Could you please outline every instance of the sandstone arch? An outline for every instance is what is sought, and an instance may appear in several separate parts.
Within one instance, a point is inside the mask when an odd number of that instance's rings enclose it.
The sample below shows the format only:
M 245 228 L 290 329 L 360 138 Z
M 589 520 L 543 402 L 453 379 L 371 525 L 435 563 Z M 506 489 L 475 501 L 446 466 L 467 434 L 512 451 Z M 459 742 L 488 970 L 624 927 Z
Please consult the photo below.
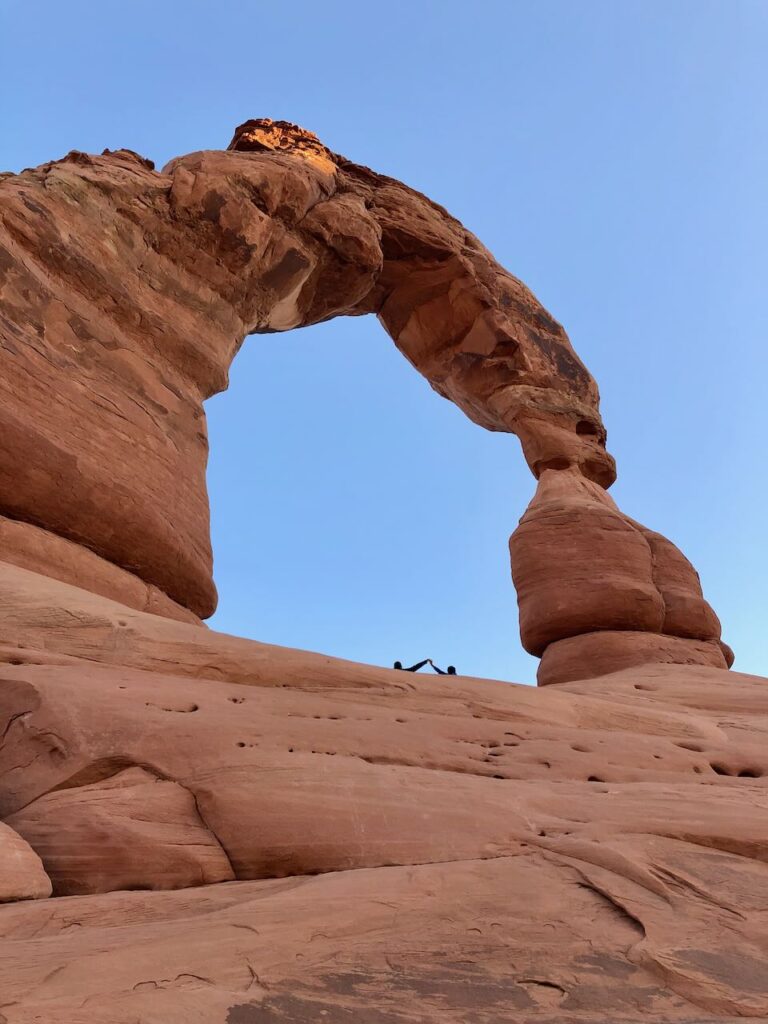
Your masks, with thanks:
M 0 538 L 3 558 L 148 610 L 181 618 L 207 617 L 215 608 L 205 475 L 207 442 L 202 401 L 226 387 L 228 367 L 246 335 L 301 327 L 340 315 L 376 314 L 399 348 L 433 387 L 484 428 L 517 434 L 539 489 L 510 544 L 525 647 L 543 658 L 540 682 L 560 681 L 645 661 L 681 661 L 725 667 L 718 620 L 703 598 L 695 571 L 671 543 L 622 515 L 605 492 L 615 478 L 614 460 L 607 452 L 596 384 L 572 348 L 564 330 L 458 221 L 423 195 L 331 152 L 312 135 L 287 123 L 259 119 L 239 127 L 228 150 L 195 153 L 173 160 L 162 172 L 130 150 L 69 156 L 0 181 L 0 275 L 2 363 L 0 370 Z

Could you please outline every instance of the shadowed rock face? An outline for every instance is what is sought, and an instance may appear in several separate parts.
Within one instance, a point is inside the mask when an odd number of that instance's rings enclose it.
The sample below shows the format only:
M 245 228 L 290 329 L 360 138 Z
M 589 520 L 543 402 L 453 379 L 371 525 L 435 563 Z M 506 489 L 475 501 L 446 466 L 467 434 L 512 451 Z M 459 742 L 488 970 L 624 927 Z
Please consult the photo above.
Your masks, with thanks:
M 199 152 L 175 159 L 159 174 L 149 161 L 125 150 L 93 156 L 80 153 L 0 180 L 0 554 L 6 560 L 157 614 L 196 621 L 215 610 L 205 476 L 207 441 L 203 401 L 226 387 L 229 366 L 246 334 L 289 330 L 341 315 L 375 314 L 408 360 L 438 391 L 486 429 L 516 433 L 540 488 L 510 543 L 524 645 L 544 660 L 540 682 L 563 681 L 654 659 L 725 667 L 717 619 L 704 600 L 695 572 L 673 545 L 620 514 L 605 492 L 615 478 L 614 461 L 606 451 L 596 384 L 573 350 L 564 330 L 458 221 L 419 192 L 330 152 L 315 136 L 285 122 L 259 120 L 240 126 L 228 150 Z

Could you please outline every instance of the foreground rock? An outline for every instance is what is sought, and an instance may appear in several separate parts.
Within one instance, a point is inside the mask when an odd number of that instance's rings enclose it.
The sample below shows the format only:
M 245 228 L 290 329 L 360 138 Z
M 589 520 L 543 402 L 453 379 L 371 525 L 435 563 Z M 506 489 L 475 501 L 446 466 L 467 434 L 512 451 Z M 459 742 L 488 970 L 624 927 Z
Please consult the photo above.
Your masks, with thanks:
M 51 895 L 52 887 L 39 856 L 23 838 L 9 826 L 0 822 L 0 903 L 22 900 L 45 898 Z
M 6 819 L 9 825 L 24 835 L 44 861 L 56 896 L 104 892 L 116 889 L 173 889 L 231 880 L 235 877 L 228 859 L 221 846 L 200 819 L 193 796 L 178 783 L 162 779 L 140 766 L 116 771 L 113 762 L 106 779 L 50 791 Z
M 304 1022 L 399 1024 L 658 1020 L 697 1022 L 767 1017 L 768 807 L 768 689 L 763 679 L 700 666 L 655 665 L 540 689 L 477 679 L 420 677 L 243 640 L 136 611 L 13 566 L 0 572 L 0 812 L 40 853 L 58 892 L 93 893 L 0 908 L 0 1011 L 10 1024 L 131 1024 Z M 182 885 L 181 892 L 125 892 Z
M 176 158 L 162 171 L 127 149 L 95 156 L 79 153 L 0 180 L 0 491 L 0 559 L 92 591 L 135 609 L 197 623 L 215 609 L 205 472 L 208 450 L 203 400 L 225 388 L 231 362 L 247 334 L 279 332 L 340 316 L 375 313 L 402 353 L 435 389 L 485 429 L 516 434 L 540 489 L 510 541 L 524 643 L 534 654 L 584 634 L 585 645 L 571 643 L 546 657 L 541 683 L 588 677 L 632 664 L 660 661 L 726 666 L 717 617 L 704 600 L 695 571 L 671 543 L 624 516 L 605 494 L 617 475 L 600 415 L 597 385 L 570 345 L 567 334 L 523 284 L 497 263 L 479 241 L 441 207 L 407 186 L 345 159 L 293 124 L 260 119 L 240 125 L 227 151 L 204 151 Z M 606 631 L 623 635 L 601 645 L 596 635 Z
M 243 882 L 176 893 L 118 893 L 5 908 L 1 916 L 3 1012 L 9 1024 L 130 1024 L 302 1024 L 314 1020 L 338 1024 L 410 1024 L 414 1021 L 491 1024 L 527 1021 L 695 1022 L 764 1019 L 766 1012 L 764 945 L 758 924 L 742 922 L 734 909 L 734 872 L 750 887 L 755 906 L 766 906 L 765 866 L 721 852 L 682 843 L 637 840 L 633 857 L 616 859 L 637 869 L 637 881 L 625 880 L 578 857 L 556 858 L 535 847 L 514 857 L 407 868 L 393 867 L 266 882 Z M 727 920 L 728 948 L 721 941 Z

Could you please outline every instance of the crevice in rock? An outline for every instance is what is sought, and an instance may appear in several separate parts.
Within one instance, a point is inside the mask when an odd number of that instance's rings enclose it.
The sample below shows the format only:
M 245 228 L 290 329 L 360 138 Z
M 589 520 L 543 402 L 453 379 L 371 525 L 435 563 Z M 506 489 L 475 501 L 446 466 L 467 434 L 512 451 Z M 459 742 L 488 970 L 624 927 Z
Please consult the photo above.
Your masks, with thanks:
M 350 753 L 349 756 L 375 766 L 396 767 L 403 767 L 435 772 L 461 774 L 471 776 L 479 779 L 498 778 L 499 776 L 490 772 L 476 771 L 469 767 L 454 767 L 446 765 L 441 766 L 409 760 L 387 755 L 367 755 Z M 488 760 L 483 762 L 498 766 L 497 762 Z
M 239 877 L 230 852 L 214 829 L 203 814 L 197 794 L 188 786 L 175 780 L 174 781 L 188 792 L 193 801 L 195 809 L 201 824 L 211 835 L 215 839 L 226 858 L 233 876 L 237 880 Z
M 140 768 L 161 781 L 177 781 L 149 762 L 141 762 L 126 756 L 116 755 L 98 759 L 92 762 L 68 778 L 45 791 L 40 793 L 31 803 L 50 793 L 70 789 L 83 787 L 106 781 L 131 768 Z
M 559 994 L 559 1001 L 567 995 L 567 991 L 564 987 L 557 983 L 541 979 L 526 978 L 517 979 L 517 984 L 524 986 L 533 986 L 547 990 L 554 994 Z
M 610 907 L 613 914 L 618 914 L 621 919 L 630 926 L 640 939 L 644 939 L 646 935 L 646 930 L 641 920 L 624 906 L 617 897 L 613 896 L 609 891 L 598 885 L 580 872 L 582 881 L 576 884 L 580 887 L 591 891 Z
M 8 721 L 3 732 L 0 736 L 0 750 L 3 749 L 5 739 L 15 722 L 28 716 L 34 712 L 31 709 L 13 714 Z
M 747 920 L 746 916 L 725 903 L 717 900 L 709 893 L 695 884 L 692 880 L 681 875 L 664 866 L 657 865 L 650 868 L 651 873 L 655 875 L 664 885 L 684 895 L 692 894 L 696 898 L 741 920 Z

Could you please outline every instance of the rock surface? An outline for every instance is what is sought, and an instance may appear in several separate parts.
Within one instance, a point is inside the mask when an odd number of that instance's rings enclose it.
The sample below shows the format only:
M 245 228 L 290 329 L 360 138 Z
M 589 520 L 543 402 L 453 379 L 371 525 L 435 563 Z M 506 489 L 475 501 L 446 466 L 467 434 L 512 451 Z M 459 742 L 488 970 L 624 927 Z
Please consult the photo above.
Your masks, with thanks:
M 0 1024 L 478 1024 L 768 1020 L 768 690 L 766 680 L 725 671 L 733 660 L 691 565 L 670 541 L 623 515 L 606 493 L 616 474 L 599 414 L 597 388 L 558 323 L 456 220 L 421 194 L 332 153 L 313 136 L 285 122 L 257 121 L 240 126 L 229 150 L 189 154 L 162 170 L 132 152 L 81 154 L 0 179 L 0 905 Z M 215 604 L 208 525 L 204 399 L 225 387 L 229 365 L 245 335 L 375 312 L 399 348 L 435 388 L 485 428 L 516 433 L 539 487 L 510 544 L 524 645 L 541 660 L 540 689 L 466 677 L 426 678 L 227 636 L 201 627 Z
M 2 561 L 37 572 L 115 600 L 132 608 L 200 625 L 202 621 L 187 609 L 175 603 L 156 587 L 100 557 L 88 548 L 65 539 L 31 524 L 12 520 L 0 516 L 0 553 Z
M 512 573 L 517 592 L 522 643 L 528 652 L 542 658 L 538 678 L 540 684 L 592 677 L 635 665 L 657 662 L 731 667 L 733 655 L 720 641 L 720 621 L 703 597 L 699 577 L 692 565 L 670 541 L 622 514 L 605 490 L 571 470 L 543 471 L 536 493 L 510 542 Z
M 0 814 L 38 847 L 60 891 L 93 893 L 0 908 L 0 1010 L 9 1024 L 134 1024 L 266 1024 L 324 1019 L 328 1024 L 442 1022 L 719 1021 L 768 1018 L 768 860 L 768 688 L 762 679 L 702 666 L 646 665 L 591 679 L 537 689 L 481 679 L 421 677 L 243 640 L 134 610 L 14 566 L 0 565 Z M 164 885 L 190 885 L 176 892 L 125 892 Z
M 693 640 L 652 632 L 600 630 L 581 634 L 552 643 L 545 648 L 537 674 L 538 685 L 543 685 L 599 676 L 628 668 L 652 663 L 707 666 L 722 669 L 728 667 L 727 655 L 722 644 L 713 640 Z
M 95 156 L 79 153 L 0 180 L 0 453 L 0 558 L 83 587 L 137 609 L 195 622 L 215 610 L 205 475 L 208 448 L 203 401 L 226 387 L 229 365 L 247 334 L 289 330 L 341 315 L 375 314 L 408 360 L 434 388 L 486 429 L 517 434 L 532 472 L 548 493 L 556 476 L 561 509 L 540 488 L 511 542 L 524 645 L 540 656 L 549 644 L 583 633 L 619 630 L 630 647 L 635 634 L 671 635 L 693 642 L 663 647 L 669 658 L 720 638 L 719 621 L 703 599 L 695 572 L 672 544 L 622 515 L 604 493 L 616 476 L 599 410 L 598 388 L 558 322 L 457 220 L 422 194 L 331 152 L 311 134 L 286 122 L 256 120 L 241 125 L 227 151 L 203 151 L 177 158 L 159 173 L 149 161 L 126 149 Z M 608 658 L 567 664 L 560 652 L 557 678 L 591 676 Z M 640 635 L 634 661 L 652 659 L 659 647 Z M 588 576 L 589 600 L 574 598 Z
M 0 903 L 22 900 L 45 898 L 51 895 L 52 887 L 39 856 L 25 840 L 8 825 L 0 822 Z
M 233 880 L 234 876 L 228 859 L 217 840 L 200 819 L 194 796 L 183 787 L 139 766 L 121 769 L 111 754 L 107 771 L 100 765 L 91 773 L 97 781 L 87 784 L 81 775 L 77 785 L 49 791 L 5 819 L 7 823 L 28 841 L 42 860 L 56 896 L 104 892 L 116 889 L 172 889 Z M 118 723 L 108 721 L 108 705 L 102 706 L 106 714 L 101 728 L 108 736 Z

